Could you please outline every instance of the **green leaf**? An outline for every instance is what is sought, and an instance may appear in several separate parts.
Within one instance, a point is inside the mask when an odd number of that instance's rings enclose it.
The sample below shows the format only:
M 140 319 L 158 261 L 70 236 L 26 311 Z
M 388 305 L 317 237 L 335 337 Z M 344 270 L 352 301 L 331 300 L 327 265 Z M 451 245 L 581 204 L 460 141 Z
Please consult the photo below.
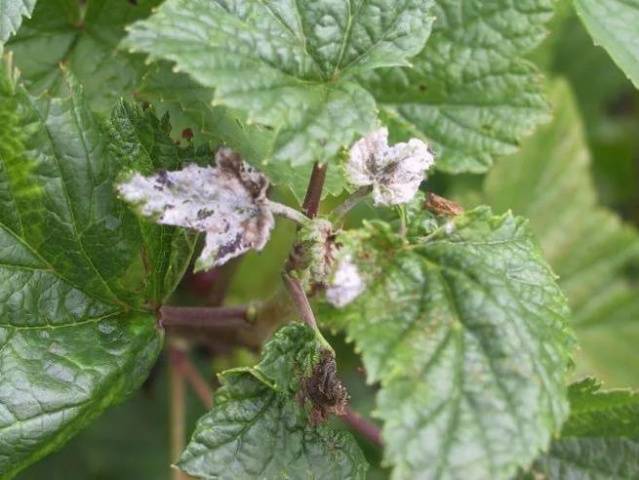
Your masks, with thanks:
M 130 49 L 149 53 L 153 59 L 167 59 L 176 63 L 176 68 L 189 74 L 202 85 L 215 88 L 214 103 L 247 111 L 249 123 L 258 122 L 274 127 L 277 133 L 273 150 L 273 160 L 300 164 L 330 160 L 340 147 L 351 143 L 356 134 L 364 134 L 373 129 L 376 119 L 375 103 L 370 95 L 353 80 L 354 74 L 380 67 L 409 64 L 407 59 L 420 51 L 429 34 L 432 19 L 429 15 L 432 0 L 380 0 L 369 2 L 344 0 L 316 1 L 275 0 L 270 2 L 169 0 L 149 19 L 133 25 L 124 45 Z
M 150 110 L 143 111 L 138 107 L 121 101 L 112 112 L 110 134 L 110 152 L 122 170 L 134 169 L 144 174 L 150 174 L 162 170 L 176 170 L 184 163 L 201 163 L 210 161 L 209 151 L 197 152 L 191 147 L 184 149 L 178 148 L 169 135 L 170 125 L 163 124 Z M 145 246 L 142 253 L 145 270 L 146 291 L 144 296 L 155 305 L 162 304 L 173 291 L 182 277 L 189 263 L 195 245 L 196 235 L 180 229 L 163 226 L 138 218 L 138 224 Z
M 639 262 L 639 237 L 635 229 L 623 224 L 616 214 L 598 205 L 597 195 L 590 176 L 590 159 L 579 116 L 571 92 L 564 83 L 556 83 L 551 90 L 551 98 L 555 106 L 555 116 L 553 121 L 525 144 L 519 156 L 501 161 L 487 178 L 485 186 L 485 201 L 499 211 L 511 210 L 529 218 L 547 259 L 560 276 L 560 285 L 566 293 L 573 311 L 572 319 L 581 348 L 577 357 L 578 373 L 595 374 L 611 385 L 639 385 L 639 369 L 629 367 L 638 363 L 636 345 L 639 340 L 639 297 L 636 290 L 625 277 L 624 271 L 632 264 Z
M 552 15 L 553 0 L 512 1 L 508 0 L 436 0 L 434 30 L 424 50 L 412 60 L 413 68 L 398 68 L 378 71 L 365 76 L 362 83 L 373 92 L 381 111 L 381 116 L 397 138 L 422 137 L 435 143 L 438 155 L 437 168 L 450 173 L 487 171 L 496 156 L 514 153 L 521 139 L 548 117 L 537 70 L 522 57 L 537 45 L 545 35 L 544 25 Z
M 604 1 L 590 0 L 574 0 L 574 4 L 579 16 L 596 43 L 604 47 L 617 64 L 626 74 L 638 89 L 639 85 L 639 0 L 608 0 Z
M 343 235 L 337 240 L 352 250 L 352 256 L 367 284 L 365 293 L 345 309 L 327 311 L 328 325 L 344 329 L 362 355 L 369 382 L 382 382 L 377 401 L 377 416 L 385 422 L 383 430 L 386 461 L 394 466 L 393 479 L 511 478 L 518 466 L 530 463 L 558 430 L 569 413 L 564 385 L 572 340 L 565 324 L 569 309 L 524 220 L 509 215 L 493 216 L 488 208 L 479 208 L 433 228 L 434 219 L 424 212 L 417 213 L 409 226 L 407 241 L 379 222 L 369 226 L 366 231 Z
M 100 0 L 81 2 L 77 0 L 45 0 L 38 3 L 31 19 L 24 22 L 19 32 L 7 45 L 7 49 L 14 52 L 17 64 L 31 93 L 37 94 L 47 91 L 57 94 L 61 93 L 65 83 L 60 73 L 59 64 L 64 64 L 82 83 L 91 107 L 101 112 L 109 112 L 117 99 L 131 94 L 139 82 L 144 69 L 143 58 L 132 56 L 115 49 L 124 34 L 124 27 L 134 21 L 147 16 L 160 0 L 140 0 L 136 2 Z
M 305 194 L 312 169 L 312 164 L 292 166 L 287 163 L 264 161 L 272 157 L 275 143 L 276 132 L 269 128 L 255 124 L 247 124 L 242 113 L 220 105 L 213 106 L 213 91 L 209 88 L 201 86 L 186 74 L 173 72 L 168 62 L 159 62 L 150 67 L 138 91 L 138 96 L 164 110 L 170 112 L 172 121 L 179 119 L 183 128 L 192 128 L 195 139 L 202 138 L 216 145 L 227 145 L 242 155 L 244 159 L 265 173 L 276 187 L 291 190 L 300 204 Z M 322 196 L 339 194 L 346 188 L 340 165 L 331 165 L 328 169 Z
M 553 442 L 549 451 L 536 460 L 531 470 L 531 478 L 547 478 L 551 480 L 605 480 L 634 479 L 639 476 L 639 395 L 627 390 L 600 391 L 601 385 L 593 379 L 586 379 L 570 387 L 571 415 L 565 426 L 561 438 Z
M 0 0 L 0 43 L 4 43 L 12 35 L 17 32 L 23 20 L 23 17 L 30 17 L 36 4 L 36 0 Z
M 162 337 L 150 307 L 170 293 L 167 284 L 174 284 L 174 272 L 157 262 L 162 255 L 159 244 L 181 236 L 185 234 L 156 230 L 154 234 L 140 227 L 139 220 L 114 198 L 112 182 L 120 166 L 107 147 L 119 145 L 90 111 L 74 80 L 68 77 L 68 98 L 33 98 L 15 83 L 15 72 L 4 63 L 0 67 L 0 266 L 0 429 L 0 478 L 9 478 L 33 462 L 62 446 L 70 437 L 109 406 L 122 400 L 144 380 L 160 349 Z M 181 271 L 188 262 L 188 254 L 178 262 L 166 261 Z M 145 268 L 158 271 L 147 279 Z
M 196 477 L 210 479 L 262 479 L 266 478 L 317 479 L 365 479 L 368 466 L 354 439 L 347 433 L 326 425 L 315 426 L 309 425 L 306 413 L 297 396 L 301 380 L 308 375 L 319 359 L 320 348 L 311 329 L 300 324 L 292 324 L 279 331 L 267 345 L 261 362 L 254 368 L 230 370 L 221 376 L 222 387 L 216 392 L 213 409 L 199 421 L 190 443 L 178 463 L 179 468 Z

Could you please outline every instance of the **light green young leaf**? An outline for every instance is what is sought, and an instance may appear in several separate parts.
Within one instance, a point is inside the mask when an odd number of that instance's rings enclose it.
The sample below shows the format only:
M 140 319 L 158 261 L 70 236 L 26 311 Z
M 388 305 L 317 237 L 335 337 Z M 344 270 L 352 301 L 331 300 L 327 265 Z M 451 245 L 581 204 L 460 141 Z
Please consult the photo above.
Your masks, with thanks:
M 273 159 L 301 164 L 330 160 L 340 147 L 350 144 L 357 134 L 365 134 L 374 128 L 376 120 L 375 103 L 370 94 L 352 80 L 354 74 L 381 67 L 408 64 L 408 59 L 420 51 L 430 32 L 432 0 L 381 0 L 374 3 L 348 0 L 312 1 L 279 0 L 268 2 L 185 0 L 169 0 L 149 19 L 133 25 L 123 45 L 131 50 L 149 53 L 153 59 L 167 59 L 176 63 L 176 68 L 187 73 L 203 85 L 215 88 L 214 102 L 247 111 L 249 123 L 258 122 L 274 127 L 277 133 L 273 150 Z
M 58 68 L 61 63 L 79 79 L 84 87 L 86 96 L 92 108 L 107 113 L 118 99 L 131 94 L 139 82 L 144 70 L 143 58 L 129 55 L 116 49 L 120 40 L 124 35 L 124 26 L 146 16 L 161 0 L 140 0 L 136 2 L 101 0 L 82 2 L 75 0 L 45 0 L 38 3 L 31 19 L 25 21 L 18 34 L 8 42 L 7 49 L 14 52 L 17 65 L 21 71 L 26 85 L 31 93 L 36 94 L 46 91 L 57 94 L 62 93 L 65 83 Z
M 590 159 L 579 116 L 571 92 L 564 83 L 556 83 L 551 90 L 551 99 L 555 106 L 555 119 L 526 143 L 518 157 L 505 159 L 497 165 L 487 178 L 485 186 L 485 201 L 499 211 L 511 210 L 530 219 L 532 228 L 539 238 L 544 254 L 560 277 L 560 285 L 566 293 L 573 311 L 572 321 L 581 347 L 577 356 L 578 373 L 594 374 L 614 386 L 639 385 L 639 369 L 629 367 L 639 362 L 636 346 L 639 341 L 639 298 L 636 288 L 626 280 L 624 271 L 628 266 L 639 262 L 639 237 L 634 229 L 624 225 L 616 215 L 598 205 L 597 195 L 590 176 Z
M 213 409 L 200 420 L 190 442 L 178 463 L 179 468 L 198 478 L 219 480 L 287 478 L 294 479 L 365 479 L 368 466 L 356 442 L 347 432 L 339 431 L 327 425 L 311 426 L 298 396 L 302 380 L 310 374 L 320 358 L 320 348 L 311 329 L 301 324 L 292 324 L 280 330 L 266 346 L 261 362 L 255 368 L 231 370 L 221 375 L 222 387 L 216 392 Z
M 536 460 L 527 478 L 546 478 L 550 480 L 609 480 L 634 479 L 639 477 L 639 395 L 627 390 L 600 391 L 601 385 L 593 379 L 587 379 L 571 386 L 569 393 L 571 405 L 571 415 L 564 428 L 561 437 L 553 442 L 548 452 Z
M 574 4 L 579 16 L 594 40 L 595 44 L 602 45 L 617 64 L 626 74 L 638 89 L 639 87 L 639 0 L 574 0 Z
M 435 21 L 432 34 L 424 50 L 412 60 L 413 68 L 399 68 L 376 71 L 365 76 L 362 84 L 373 92 L 381 111 L 381 117 L 398 139 L 421 137 L 435 143 L 438 155 L 437 168 L 450 173 L 487 171 L 496 156 L 514 153 L 521 139 L 548 117 L 537 70 L 522 57 L 538 44 L 545 35 L 545 24 L 552 16 L 553 0 L 535 0 L 523 1 L 501 0 L 488 2 L 484 0 L 436 0 Z
M 0 0 L 0 43 L 6 42 L 8 38 L 16 32 L 17 32 L 23 20 L 23 17 L 30 17 L 36 4 L 36 0 Z
M 0 250 L 0 442 L 0 478 L 7 479 L 60 446 L 106 408 L 122 400 L 144 380 L 161 347 L 162 334 L 156 327 L 152 306 L 167 295 L 189 260 L 188 254 L 173 255 L 167 245 L 176 240 L 187 254 L 193 245 L 183 233 L 144 229 L 113 193 L 113 179 L 121 165 L 108 149 L 121 147 L 89 111 L 79 89 L 71 79 L 67 89 L 73 93 L 65 98 L 33 98 L 17 85 L 12 70 L 4 64 L 0 66 Z M 155 274 L 145 275 L 145 268 L 157 270 Z
M 382 383 L 377 400 L 377 416 L 384 421 L 385 460 L 394 466 L 393 480 L 411 479 L 510 478 L 519 466 L 529 464 L 559 430 L 569 411 L 564 386 L 572 340 L 567 330 L 568 307 L 524 220 L 507 215 L 494 217 L 487 208 L 480 208 L 430 229 L 434 218 L 419 212 L 408 227 L 408 242 L 379 223 L 369 226 L 367 231 L 344 235 L 339 241 L 352 251 L 353 260 L 367 284 L 365 293 L 343 310 L 327 310 L 328 325 L 344 329 L 362 355 L 369 381 Z

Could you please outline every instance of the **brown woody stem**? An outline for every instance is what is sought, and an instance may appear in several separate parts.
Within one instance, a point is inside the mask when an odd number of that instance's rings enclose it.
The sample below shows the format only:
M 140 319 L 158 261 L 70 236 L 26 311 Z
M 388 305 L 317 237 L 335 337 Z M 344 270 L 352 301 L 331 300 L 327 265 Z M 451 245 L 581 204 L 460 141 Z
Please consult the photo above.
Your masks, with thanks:
M 185 327 L 210 327 L 229 328 L 246 327 L 250 326 L 251 313 L 251 309 L 246 307 L 191 307 L 169 306 L 162 306 L 159 310 L 159 321 L 162 327 L 168 327 L 174 326 Z
M 327 164 L 322 164 L 315 162 L 311 175 L 302 208 L 307 217 L 314 218 L 317 214 L 319 210 L 319 206 L 324 185 L 328 166 Z
M 340 416 L 341 420 L 354 430 L 356 431 L 373 444 L 379 447 L 383 446 L 380 429 L 374 424 L 360 415 L 359 413 L 349 408 L 347 408 L 344 415 Z

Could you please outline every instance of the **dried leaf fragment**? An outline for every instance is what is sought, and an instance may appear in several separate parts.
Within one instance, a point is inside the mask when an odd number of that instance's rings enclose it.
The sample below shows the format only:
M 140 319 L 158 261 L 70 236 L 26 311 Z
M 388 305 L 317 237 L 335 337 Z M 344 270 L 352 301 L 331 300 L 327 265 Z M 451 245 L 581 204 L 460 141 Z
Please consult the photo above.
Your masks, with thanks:
M 346 388 L 337 375 L 337 367 L 334 355 L 335 354 L 327 350 L 323 350 L 319 361 L 311 374 L 305 381 L 301 393 L 303 399 L 309 400 L 312 406 L 309 418 L 311 425 L 317 425 L 323 423 L 332 415 L 340 416 L 344 414 L 348 405 L 349 396 Z
M 415 195 L 421 182 L 425 179 L 425 172 L 434 165 L 434 156 L 427 144 L 420 140 L 413 138 L 408 141 L 388 146 L 388 128 L 380 128 L 356 142 L 350 149 L 349 159 L 346 165 L 346 171 L 349 182 L 358 187 L 373 186 L 373 198 L 375 205 L 395 205 L 409 202 Z
M 135 205 L 141 215 L 153 218 L 157 223 L 184 227 L 206 233 L 205 246 L 195 264 L 195 271 L 211 269 L 251 249 L 261 250 L 269 239 L 274 223 L 273 215 L 268 207 L 266 194 L 269 184 L 268 179 L 243 161 L 237 153 L 223 147 L 216 154 L 216 167 L 202 167 L 191 164 L 178 171 L 164 171 L 148 176 L 135 173 L 116 186 L 121 197 L 128 202 Z

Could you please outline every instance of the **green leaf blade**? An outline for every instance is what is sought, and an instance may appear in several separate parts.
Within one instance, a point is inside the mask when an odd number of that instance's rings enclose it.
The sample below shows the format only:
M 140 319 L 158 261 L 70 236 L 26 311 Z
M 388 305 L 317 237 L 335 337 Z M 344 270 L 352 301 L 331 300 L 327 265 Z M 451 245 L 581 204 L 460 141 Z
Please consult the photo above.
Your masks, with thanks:
M 111 405 L 119 402 L 140 386 L 161 349 L 161 337 L 153 326 L 153 318 L 145 313 L 91 318 L 87 316 L 71 321 L 64 325 L 14 325 L 0 324 L 0 373 L 2 380 L 0 391 L 0 478 L 11 478 L 25 467 L 57 449 Z
M 37 0 L 0 0 L 0 43 L 6 42 L 10 36 L 17 32 L 23 20 L 23 17 L 30 17 L 35 7 Z
M 552 480 L 593 479 L 601 480 L 628 479 L 636 478 L 639 473 L 639 395 L 629 390 L 620 390 L 600 391 L 601 383 L 589 378 L 570 386 L 571 415 L 563 430 L 561 437 L 553 442 L 549 451 L 536 460 L 531 470 L 531 475 L 543 475 Z
M 510 478 L 519 466 L 529 463 L 559 429 L 568 413 L 564 384 L 572 341 L 566 325 L 567 310 L 565 300 L 524 221 L 510 216 L 493 216 L 488 209 L 478 209 L 456 219 L 449 235 L 443 225 L 422 243 L 419 237 L 403 247 L 374 234 L 363 243 L 368 245 L 357 261 L 360 271 L 371 276 L 365 295 L 343 311 L 329 313 L 331 325 L 343 327 L 362 353 L 369 381 L 380 381 L 382 386 L 377 401 L 377 414 L 385 423 L 383 431 L 387 462 L 394 465 L 393 478 Z
M 408 58 L 420 51 L 430 32 L 431 18 L 428 13 L 433 2 L 416 0 L 364 2 L 338 1 L 320 2 L 280 0 L 268 3 L 218 2 L 172 0 L 166 3 L 148 20 L 133 25 L 124 45 L 132 50 L 148 52 L 152 59 L 167 59 L 176 63 L 176 68 L 189 74 L 201 84 L 215 89 L 213 102 L 246 111 L 249 123 L 261 123 L 273 127 L 277 133 L 272 156 L 274 160 L 302 164 L 330 160 L 341 146 L 348 145 L 357 134 L 367 133 L 375 127 L 376 110 L 373 98 L 352 79 L 353 74 L 382 66 L 405 65 Z
M 544 254 L 560 277 L 559 283 L 566 294 L 572 309 L 572 321 L 581 347 L 576 356 L 578 374 L 596 375 L 612 386 L 639 385 L 637 371 L 626 366 L 636 362 L 636 344 L 639 332 L 636 320 L 639 313 L 639 303 L 635 288 L 626 276 L 626 270 L 639 261 L 639 237 L 635 229 L 623 223 L 617 215 L 599 205 L 590 170 L 591 161 L 579 114 L 571 92 L 565 83 L 557 82 L 551 86 L 549 97 L 555 106 L 555 119 L 524 144 L 519 155 L 499 162 L 486 178 L 484 202 L 501 212 L 509 209 L 530 219 L 531 227 L 538 237 Z
M 267 345 L 261 361 L 255 368 L 236 369 L 224 373 L 221 378 L 222 387 L 216 392 L 213 409 L 200 419 L 190 443 L 178 462 L 178 467 L 193 476 L 206 479 L 258 479 L 267 478 L 364 479 L 368 466 L 352 435 L 327 425 L 311 426 L 299 395 L 300 381 L 307 376 L 319 359 L 319 345 L 311 328 L 298 324 L 292 324 L 280 330 Z
M 117 50 L 118 43 L 125 33 L 125 26 L 150 14 L 152 8 L 158 4 L 160 0 L 140 0 L 136 2 L 121 2 L 113 3 L 106 0 L 93 0 L 84 5 L 74 0 L 46 0 L 38 3 L 31 18 L 24 23 L 19 33 L 7 43 L 6 50 L 14 52 L 16 64 L 21 71 L 26 85 L 33 94 L 47 92 L 58 95 L 65 94 L 65 81 L 59 67 L 61 63 L 80 80 L 85 89 L 85 94 L 92 108 L 102 113 L 108 113 L 119 98 L 131 95 L 138 84 L 145 69 L 143 59 Z
M 548 119 L 548 108 L 543 96 L 539 76 L 535 67 L 523 59 L 523 55 L 539 44 L 545 33 L 544 25 L 552 15 L 553 0 L 537 0 L 530 2 L 487 2 L 480 0 L 437 0 L 435 10 L 436 22 L 426 48 L 412 61 L 413 69 L 391 69 L 364 76 L 363 84 L 373 92 L 382 113 L 382 117 L 396 137 L 403 138 L 418 136 L 433 141 L 439 156 L 437 166 L 440 170 L 451 173 L 473 172 L 480 173 L 489 170 L 495 156 L 513 153 L 517 150 L 519 141 L 540 123 Z
M 8 60 L 0 68 L 0 195 L 0 353 L 0 478 L 10 478 L 33 462 L 62 446 L 73 435 L 110 406 L 121 401 L 140 385 L 158 356 L 162 342 L 162 332 L 157 328 L 153 309 L 157 300 L 171 293 L 177 274 L 188 265 L 193 239 L 180 232 L 148 230 L 114 197 L 113 182 L 123 164 L 111 150 L 119 145 L 101 121 L 91 113 L 82 92 L 73 78 L 65 75 L 66 98 L 32 97 L 16 82 L 16 76 Z M 185 243 L 182 254 L 159 245 L 165 240 Z M 164 256 L 170 259 L 168 268 L 163 266 Z M 149 148 L 155 158 L 162 155 Z M 146 276 L 147 267 L 155 272 Z
M 574 5 L 579 16 L 596 43 L 604 48 L 637 88 L 639 88 L 639 30 L 637 26 L 639 22 L 639 0 L 612 0 L 601 2 L 594 0 L 574 0 Z

